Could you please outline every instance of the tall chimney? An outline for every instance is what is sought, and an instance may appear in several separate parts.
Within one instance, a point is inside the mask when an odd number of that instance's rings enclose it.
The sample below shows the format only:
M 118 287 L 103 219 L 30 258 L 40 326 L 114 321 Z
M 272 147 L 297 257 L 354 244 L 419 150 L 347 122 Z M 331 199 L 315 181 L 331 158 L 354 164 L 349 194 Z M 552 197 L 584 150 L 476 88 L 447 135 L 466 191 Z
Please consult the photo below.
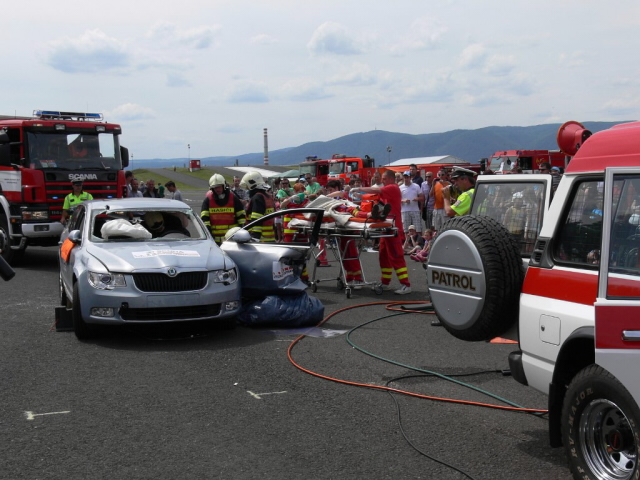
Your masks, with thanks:
M 264 128 L 264 165 L 267 166 L 269 165 L 268 148 L 268 137 L 267 128 Z

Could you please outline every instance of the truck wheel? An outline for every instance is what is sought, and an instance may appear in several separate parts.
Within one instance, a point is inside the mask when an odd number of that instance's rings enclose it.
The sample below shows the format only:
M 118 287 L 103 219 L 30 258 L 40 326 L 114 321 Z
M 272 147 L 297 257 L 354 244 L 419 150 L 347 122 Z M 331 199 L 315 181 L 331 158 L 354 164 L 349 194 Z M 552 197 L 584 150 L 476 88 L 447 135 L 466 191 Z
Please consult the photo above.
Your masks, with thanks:
M 96 333 L 96 327 L 85 322 L 82 316 L 80 299 L 78 286 L 76 282 L 73 288 L 72 315 L 72 319 L 75 335 L 80 340 L 87 340 L 95 337 Z
M 500 223 L 489 217 L 468 215 L 449 219 L 438 233 L 430 251 L 427 269 L 427 281 L 433 306 L 444 327 L 457 338 L 468 341 L 486 341 L 504 333 L 518 318 L 519 298 L 524 277 L 523 261 L 516 242 Z
M 570 384 L 563 404 L 561 424 L 563 442 L 574 478 L 589 479 L 609 478 L 614 479 L 626 479 L 637 478 L 639 472 L 638 459 L 638 449 L 640 445 L 640 411 L 632 396 L 616 378 L 600 366 L 590 365 L 579 372 Z
M 0 245 L 1 255 L 9 265 L 14 266 L 23 256 L 25 249 L 16 250 L 11 248 L 11 238 L 7 220 L 4 215 L 0 215 Z

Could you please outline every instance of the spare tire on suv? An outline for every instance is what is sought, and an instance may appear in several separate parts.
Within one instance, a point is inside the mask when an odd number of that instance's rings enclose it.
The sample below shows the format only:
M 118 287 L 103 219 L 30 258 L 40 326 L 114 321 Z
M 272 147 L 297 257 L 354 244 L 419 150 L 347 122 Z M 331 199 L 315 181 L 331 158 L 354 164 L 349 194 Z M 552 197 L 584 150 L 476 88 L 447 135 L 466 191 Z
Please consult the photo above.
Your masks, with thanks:
M 470 341 L 486 341 L 504 333 L 518 319 L 519 298 L 524 278 L 522 258 L 516 241 L 502 224 L 489 217 L 468 215 L 453 218 L 447 221 L 436 237 L 430 251 L 427 272 L 427 280 L 434 309 L 446 330 L 459 339 Z

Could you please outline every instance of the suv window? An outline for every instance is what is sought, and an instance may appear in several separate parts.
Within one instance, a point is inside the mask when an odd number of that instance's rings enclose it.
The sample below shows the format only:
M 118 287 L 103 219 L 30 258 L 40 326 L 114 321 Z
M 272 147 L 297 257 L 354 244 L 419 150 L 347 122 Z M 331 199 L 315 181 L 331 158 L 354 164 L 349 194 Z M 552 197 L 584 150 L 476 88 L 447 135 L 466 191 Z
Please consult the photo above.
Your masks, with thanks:
M 584 180 L 575 186 L 571 198 L 571 203 L 564 220 L 561 224 L 558 236 L 559 241 L 555 245 L 553 254 L 554 260 L 560 263 L 567 263 L 579 266 L 593 266 L 599 264 L 599 256 L 601 241 L 603 213 L 603 192 L 604 184 L 601 179 Z
M 609 272 L 640 277 L 640 259 L 638 252 L 640 245 L 640 178 L 635 174 L 634 176 L 623 176 L 614 182 L 613 222 L 611 232 L 610 247 Z
M 529 258 L 541 227 L 545 205 L 545 182 L 536 182 L 492 183 L 488 182 L 478 184 L 475 190 L 471 214 L 488 216 L 503 224 L 519 244 L 521 255 Z

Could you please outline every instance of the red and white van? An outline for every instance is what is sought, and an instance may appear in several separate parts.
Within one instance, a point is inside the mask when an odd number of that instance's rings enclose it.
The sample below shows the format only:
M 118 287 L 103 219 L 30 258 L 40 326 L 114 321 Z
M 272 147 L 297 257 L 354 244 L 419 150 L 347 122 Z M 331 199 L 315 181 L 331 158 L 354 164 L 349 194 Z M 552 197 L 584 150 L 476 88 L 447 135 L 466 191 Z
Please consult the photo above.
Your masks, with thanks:
M 427 274 L 431 296 L 436 312 L 447 330 L 459 338 L 474 341 L 512 334 L 519 342 L 519 349 L 508 356 L 511 372 L 516 380 L 548 394 L 550 439 L 552 446 L 564 446 L 575 479 L 638 479 L 640 475 L 640 260 L 640 122 L 625 124 L 591 135 L 575 122 L 568 122 L 559 132 L 559 145 L 567 155 L 573 155 L 546 213 L 527 266 L 522 267 L 522 254 L 515 237 L 500 220 L 471 215 L 450 220 L 440 232 L 431 250 Z

